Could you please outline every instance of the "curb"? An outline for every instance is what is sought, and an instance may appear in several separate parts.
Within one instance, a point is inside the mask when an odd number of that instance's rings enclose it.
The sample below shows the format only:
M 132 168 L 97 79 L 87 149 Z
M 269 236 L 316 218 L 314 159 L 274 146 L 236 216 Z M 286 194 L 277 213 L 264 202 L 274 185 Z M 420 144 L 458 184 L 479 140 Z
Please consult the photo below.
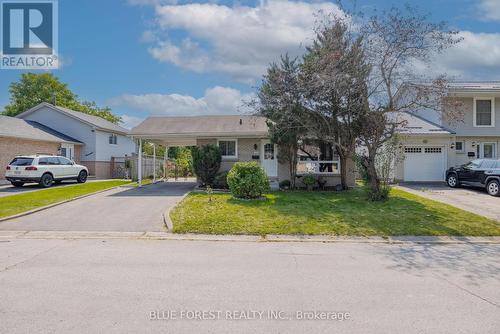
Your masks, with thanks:
M 173 224 L 171 220 L 169 215 L 171 210 L 174 208 L 187 197 L 190 193 L 191 192 L 186 192 L 173 207 L 170 207 L 162 214 L 163 220 L 164 225 L 167 230 L 167 231 L 171 233 L 173 230 Z
M 168 232 L 140 232 L 88 231 L 0 231 L 0 239 L 114 239 L 145 240 L 163 240 L 196 241 L 249 242 L 256 242 L 277 243 L 281 242 L 316 243 L 341 243 L 364 244 L 381 244 L 404 245 L 432 244 L 436 245 L 453 244 L 500 244 L 500 237 L 431 237 L 403 236 L 381 237 L 314 236 L 272 235 L 261 236 L 251 235 L 220 235 L 198 234 L 176 234 Z
M 70 199 L 59 202 L 54 203 L 41 207 L 37 208 L 10 216 L 0 218 L 0 222 L 2 222 L 29 215 L 38 212 L 63 204 L 77 200 L 97 194 L 116 189 L 121 187 L 128 188 L 124 186 L 126 185 L 121 185 L 110 188 L 101 190 L 99 190 L 99 191 L 83 195 Z

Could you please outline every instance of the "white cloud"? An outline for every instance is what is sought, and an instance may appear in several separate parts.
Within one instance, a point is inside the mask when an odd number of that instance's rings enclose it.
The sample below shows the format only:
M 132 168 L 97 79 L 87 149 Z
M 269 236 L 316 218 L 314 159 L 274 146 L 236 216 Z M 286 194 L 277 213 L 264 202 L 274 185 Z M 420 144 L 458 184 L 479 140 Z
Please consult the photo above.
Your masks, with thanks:
M 436 57 L 428 64 L 418 64 L 418 70 L 422 73 L 428 73 L 429 69 L 433 73 L 445 73 L 458 79 L 483 80 L 497 80 L 500 76 L 500 33 L 475 33 L 467 31 L 461 31 L 460 36 L 464 38 L 461 43 L 449 49 L 443 54 Z
M 126 106 L 132 109 L 155 115 L 168 116 L 186 116 L 193 115 L 222 114 L 236 114 L 250 111 L 246 104 L 253 96 L 252 94 L 243 94 L 238 90 L 231 88 L 217 86 L 206 90 L 204 96 L 200 98 L 195 98 L 189 95 L 171 94 L 167 94 L 121 95 L 110 100 L 109 104 L 113 106 Z
M 122 126 L 128 129 L 130 129 L 134 127 L 140 123 L 145 119 L 143 118 L 127 115 L 125 114 L 126 115 L 121 115 L 122 119 Z
M 263 2 L 256 7 L 237 5 L 232 7 L 211 3 L 156 6 L 156 19 L 159 30 L 165 31 L 178 30 L 186 33 L 187 37 L 178 43 L 168 40 L 164 40 L 149 48 L 150 54 L 157 60 L 170 63 L 199 73 L 210 72 L 224 73 L 240 81 L 250 83 L 261 77 L 269 63 L 276 60 L 280 54 L 287 52 L 292 55 L 299 55 L 304 51 L 303 44 L 312 41 L 316 15 L 319 11 L 340 13 L 338 7 L 330 2 L 316 2 L 310 3 L 298 1 L 272 0 Z
M 483 15 L 484 15 L 483 19 L 487 21 L 500 21 L 500 1 L 498 0 L 480 0 L 479 7 L 482 16 Z
M 127 0 L 128 4 L 133 5 L 137 5 L 142 6 L 151 5 L 170 4 L 174 4 L 178 1 L 174 0 Z

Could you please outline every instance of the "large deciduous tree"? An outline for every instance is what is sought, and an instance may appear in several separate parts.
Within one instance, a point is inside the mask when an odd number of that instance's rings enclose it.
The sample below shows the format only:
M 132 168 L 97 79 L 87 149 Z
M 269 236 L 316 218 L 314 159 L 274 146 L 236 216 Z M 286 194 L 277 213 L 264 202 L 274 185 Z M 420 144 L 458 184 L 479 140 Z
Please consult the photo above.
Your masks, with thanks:
M 101 117 L 114 123 L 120 123 L 122 118 L 112 113 L 110 107 L 98 107 L 96 103 L 91 101 L 80 101 L 77 95 L 70 90 L 66 84 L 61 82 L 57 77 L 50 73 L 23 73 L 19 81 L 11 83 L 9 88 L 10 96 L 10 102 L 5 108 L 4 115 L 11 116 L 15 116 L 43 102 L 46 102 L 77 111 Z
M 289 166 L 291 188 L 295 187 L 297 163 L 298 151 L 298 142 L 304 136 L 306 129 L 302 120 L 304 109 L 302 102 L 301 88 L 299 82 L 299 72 L 300 68 L 297 59 L 292 59 L 287 55 L 283 55 L 279 63 L 274 63 L 269 67 L 258 92 L 257 112 L 261 115 L 267 117 L 271 141 L 279 146 L 279 159 L 287 162 Z
M 340 158 L 341 184 L 344 190 L 348 188 L 348 170 L 347 162 L 355 157 L 356 140 L 359 136 L 368 104 L 367 81 L 370 71 L 370 66 L 366 60 L 363 44 L 363 37 L 355 34 L 349 21 L 339 18 L 335 18 L 320 27 L 312 46 L 308 47 L 305 55 L 301 73 L 301 84 L 307 108 L 306 116 L 303 120 L 308 129 L 308 133 L 319 139 L 330 143 L 336 150 Z
M 460 118 L 459 108 L 443 108 L 443 103 L 458 107 L 458 103 L 446 98 L 447 90 L 446 75 L 415 74 L 415 63 L 429 63 L 432 58 L 460 41 L 455 31 L 449 30 L 444 22 L 434 23 L 429 21 L 429 15 L 420 14 L 417 8 L 407 6 L 403 9 L 394 7 L 387 11 L 369 17 L 360 28 L 360 32 L 364 40 L 364 47 L 372 68 L 367 83 L 368 89 L 367 93 L 370 104 L 370 112 L 364 115 L 363 127 L 359 137 L 359 143 L 365 148 L 362 160 L 368 172 L 370 181 L 370 195 L 372 199 L 377 200 L 383 199 L 388 195 L 381 191 L 381 181 L 376 167 L 378 153 L 393 136 L 402 123 L 397 116 L 398 112 L 404 111 L 413 112 L 423 108 L 444 112 L 448 120 Z

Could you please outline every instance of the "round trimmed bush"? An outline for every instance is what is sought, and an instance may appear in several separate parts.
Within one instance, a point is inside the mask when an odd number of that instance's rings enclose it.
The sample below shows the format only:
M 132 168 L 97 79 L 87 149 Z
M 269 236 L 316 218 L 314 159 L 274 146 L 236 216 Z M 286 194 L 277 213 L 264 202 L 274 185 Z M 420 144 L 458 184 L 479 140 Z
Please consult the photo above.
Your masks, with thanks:
M 227 178 L 228 185 L 231 192 L 235 197 L 240 198 L 252 199 L 261 197 L 263 193 L 269 191 L 270 187 L 268 178 L 266 174 L 259 164 L 255 162 L 236 162 L 229 172 Z

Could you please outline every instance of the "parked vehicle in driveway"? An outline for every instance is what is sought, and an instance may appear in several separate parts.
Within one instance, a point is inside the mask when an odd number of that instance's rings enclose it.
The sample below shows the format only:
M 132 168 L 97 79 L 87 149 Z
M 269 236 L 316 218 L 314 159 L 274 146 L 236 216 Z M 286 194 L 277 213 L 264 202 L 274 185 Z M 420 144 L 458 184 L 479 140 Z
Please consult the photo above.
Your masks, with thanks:
M 446 175 L 446 181 L 448 185 L 453 188 L 459 187 L 461 185 L 468 185 L 484 187 L 491 196 L 500 196 L 500 160 L 488 159 L 477 159 L 459 167 L 453 167 L 447 170 Z
M 10 164 L 6 167 L 6 171 L 5 178 L 9 181 L 16 187 L 21 187 L 28 182 L 37 182 L 42 187 L 46 188 L 51 186 L 54 182 L 58 183 L 64 180 L 75 180 L 79 183 L 86 182 L 88 174 L 88 169 L 84 166 L 76 164 L 75 162 L 63 156 L 41 155 L 33 155 L 29 156 L 19 156 L 13 159 Z

